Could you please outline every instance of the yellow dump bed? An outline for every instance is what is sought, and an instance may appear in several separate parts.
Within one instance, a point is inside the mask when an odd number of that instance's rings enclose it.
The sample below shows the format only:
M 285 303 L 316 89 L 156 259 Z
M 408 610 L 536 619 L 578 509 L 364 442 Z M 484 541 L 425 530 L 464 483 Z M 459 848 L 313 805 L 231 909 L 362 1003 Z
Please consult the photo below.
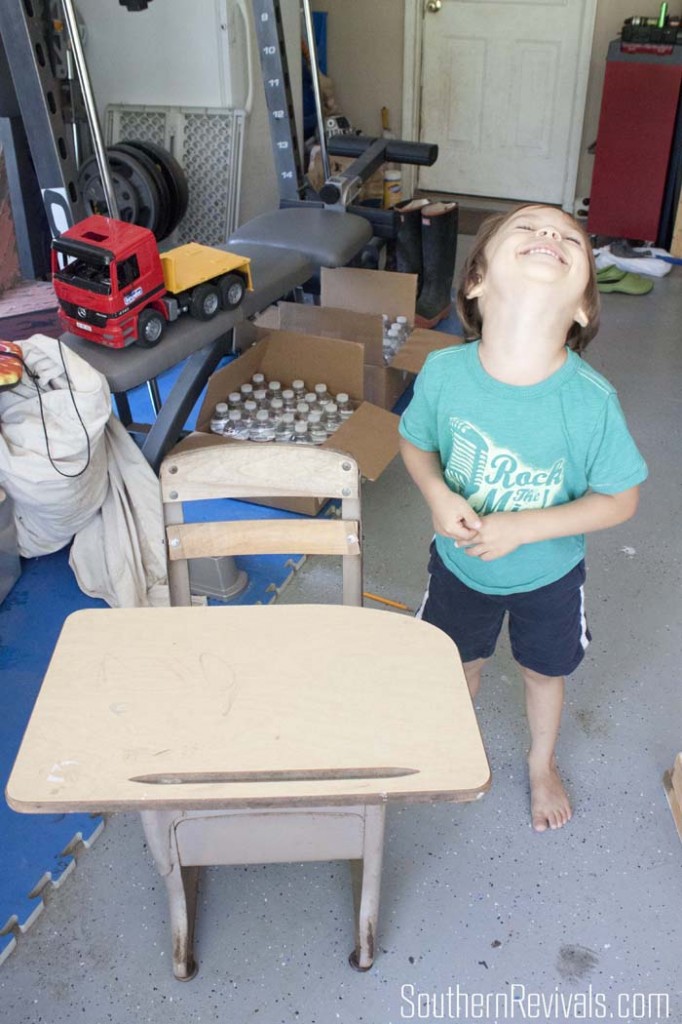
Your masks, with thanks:
M 192 242 L 175 248 L 160 255 L 166 287 L 170 293 L 177 293 L 188 290 L 203 282 L 217 279 L 228 273 L 239 272 L 244 276 L 249 290 L 253 290 L 249 259 L 229 252 Z

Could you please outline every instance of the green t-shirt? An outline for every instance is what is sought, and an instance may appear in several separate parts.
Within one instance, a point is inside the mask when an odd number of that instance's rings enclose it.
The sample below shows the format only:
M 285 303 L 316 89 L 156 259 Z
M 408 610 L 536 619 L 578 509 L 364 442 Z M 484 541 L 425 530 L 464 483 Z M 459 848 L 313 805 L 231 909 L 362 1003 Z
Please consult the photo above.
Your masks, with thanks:
M 614 387 L 569 349 L 563 366 L 543 382 L 528 386 L 508 385 L 490 376 L 481 364 L 477 342 L 436 351 L 429 356 L 415 384 L 414 397 L 400 420 L 400 434 L 421 450 L 439 452 L 445 480 L 452 490 L 465 497 L 480 516 L 493 512 L 543 508 L 570 502 L 591 491 L 615 495 L 644 481 L 648 469 L 629 432 Z M 449 538 L 436 534 L 436 547 L 446 566 L 469 587 L 486 593 L 503 594 L 533 590 L 560 579 L 584 558 L 584 534 L 523 545 L 509 554 L 489 562 L 467 555 Z

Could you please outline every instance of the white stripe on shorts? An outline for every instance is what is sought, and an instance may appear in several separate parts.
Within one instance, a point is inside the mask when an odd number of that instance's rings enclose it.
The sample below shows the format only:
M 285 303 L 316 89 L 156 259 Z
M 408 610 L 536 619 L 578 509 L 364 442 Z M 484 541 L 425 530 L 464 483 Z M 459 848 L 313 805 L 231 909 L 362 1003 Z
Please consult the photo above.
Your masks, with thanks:
M 583 650 L 586 650 L 589 644 L 589 641 L 587 637 L 587 622 L 585 612 L 585 605 L 584 586 L 580 586 L 580 615 L 581 631 L 580 642 Z
M 429 574 L 426 588 L 421 604 L 419 608 L 415 614 L 415 619 L 422 619 L 425 606 L 428 599 L 429 593 L 430 584 L 432 576 Z

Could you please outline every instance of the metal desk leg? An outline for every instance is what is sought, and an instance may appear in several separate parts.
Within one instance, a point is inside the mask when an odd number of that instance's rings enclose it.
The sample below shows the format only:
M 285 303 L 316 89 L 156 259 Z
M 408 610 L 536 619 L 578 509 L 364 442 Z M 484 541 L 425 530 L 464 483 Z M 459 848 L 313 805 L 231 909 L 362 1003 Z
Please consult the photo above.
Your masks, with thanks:
M 198 883 L 200 868 L 195 866 L 185 867 L 181 866 L 174 825 L 179 816 L 177 811 L 142 811 L 140 815 L 148 845 L 158 870 L 164 881 L 167 890 L 172 940 L 172 969 L 176 979 L 189 982 L 196 974 L 198 969 L 193 952 Z
M 374 960 L 379 908 L 385 820 L 385 805 L 365 805 L 365 826 L 362 859 L 350 861 L 355 909 L 356 945 L 349 958 L 350 966 L 359 971 L 370 970 Z

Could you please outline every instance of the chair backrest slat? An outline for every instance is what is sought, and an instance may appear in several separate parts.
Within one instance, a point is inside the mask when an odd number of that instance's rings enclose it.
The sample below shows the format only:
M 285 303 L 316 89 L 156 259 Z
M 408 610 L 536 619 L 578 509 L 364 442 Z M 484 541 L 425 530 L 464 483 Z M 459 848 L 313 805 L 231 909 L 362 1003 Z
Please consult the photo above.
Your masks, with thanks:
M 341 452 L 299 445 L 218 444 L 170 453 L 161 464 L 160 477 L 166 527 L 171 604 L 190 604 L 189 559 L 236 555 L 287 553 L 341 555 L 343 570 L 343 600 L 347 605 L 362 605 L 362 560 L 359 468 L 353 458 Z M 341 498 L 341 519 L 285 519 L 279 518 L 222 522 L 185 523 L 182 503 L 219 498 L 277 498 L 282 496 Z
M 167 456 L 162 465 L 160 475 L 163 502 L 187 501 L 217 497 L 230 498 L 297 496 L 336 498 L 351 498 L 359 495 L 359 481 L 357 465 L 351 457 L 329 449 L 292 445 L 271 445 L 240 443 L 233 445 L 220 445 L 186 450 Z
M 299 519 L 266 519 L 262 520 L 243 520 L 227 522 L 189 523 L 167 528 L 168 558 L 172 561 L 202 557 L 213 557 L 225 555 L 283 554 L 287 553 L 340 555 L 359 554 L 360 548 L 357 522 L 328 519 L 317 520 Z

